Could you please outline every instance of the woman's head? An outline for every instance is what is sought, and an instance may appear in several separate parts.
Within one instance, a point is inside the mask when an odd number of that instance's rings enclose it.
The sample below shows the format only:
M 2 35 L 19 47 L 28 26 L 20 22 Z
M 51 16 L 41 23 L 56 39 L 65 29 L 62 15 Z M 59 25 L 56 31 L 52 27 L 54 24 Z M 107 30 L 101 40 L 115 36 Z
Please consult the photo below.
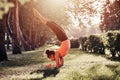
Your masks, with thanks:
M 48 58 L 52 60 L 55 60 L 55 51 L 46 50 L 46 52 L 44 53 L 46 53 Z

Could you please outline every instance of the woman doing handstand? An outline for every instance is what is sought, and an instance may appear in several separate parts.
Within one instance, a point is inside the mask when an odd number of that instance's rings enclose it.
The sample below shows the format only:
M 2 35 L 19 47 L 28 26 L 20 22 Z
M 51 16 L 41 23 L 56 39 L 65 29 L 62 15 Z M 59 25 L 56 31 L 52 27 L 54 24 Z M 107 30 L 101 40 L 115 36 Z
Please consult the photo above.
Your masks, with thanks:
M 47 20 L 47 19 L 42 16 L 41 15 L 37 10 L 33 8 L 34 16 L 39 19 L 42 23 L 42 24 L 46 25 L 52 29 L 52 30 L 56 35 L 59 41 L 60 39 L 61 43 L 60 48 L 57 49 L 59 50 L 54 51 L 48 50 L 47 49 L 45 53 L 47 54 L 47 57 L 53 61 L 56 61 L 56 65 L 53 67 L 58 67 L 63 66 L 64 62 L 64 57 L 68 52 L 70 48 L 70 41 L 67 36 L 63 29 L 58 25 L 54 22 L 52 21 Z M 52 67 L 49 63 L 48 67 Z

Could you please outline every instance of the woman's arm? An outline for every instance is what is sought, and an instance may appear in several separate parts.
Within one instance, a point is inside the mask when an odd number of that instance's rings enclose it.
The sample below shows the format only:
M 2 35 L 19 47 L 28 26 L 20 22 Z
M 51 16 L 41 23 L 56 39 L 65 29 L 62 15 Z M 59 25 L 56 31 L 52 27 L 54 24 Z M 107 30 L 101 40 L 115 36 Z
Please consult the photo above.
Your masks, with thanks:
M 60 66 L 59 57 L 59 53 L 57 52 L 56 51 L 55 55 L 56 67 L 59 67 Z
M 60 66 L 63 66 L 64 64 L 64 58 L 62 57 L 60 57 Z

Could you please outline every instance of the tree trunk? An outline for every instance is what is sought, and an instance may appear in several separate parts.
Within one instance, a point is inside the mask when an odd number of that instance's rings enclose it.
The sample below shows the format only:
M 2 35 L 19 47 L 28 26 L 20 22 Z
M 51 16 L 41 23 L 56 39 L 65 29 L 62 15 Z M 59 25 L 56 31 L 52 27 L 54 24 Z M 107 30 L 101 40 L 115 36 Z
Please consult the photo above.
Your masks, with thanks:
M 20 45 L 19 45 L 16 35 L 17 37 L 17 35 L 14 29 L 15 29 L 14 23 L 15 19 L 14 21 L 14 16 L 13 9 L 10 9 L 8 15 L 8 21 L 7 19 L 8 25 L 7 26 L 7 30 L 12 39 L 12 46 L 13 52 L 11 53 L 16 54 L 22 53 L 21 52 Z
M 13 0 L 14 4 L 14 8 L 12 9 L 14 9 L 14 13 L 12 14 L 14 14 L 14 18 L 13 19 L 14 23 L 13 30 L 14 28 L 13 33 L 13 44 L 12 42 L 13 46 L 13 54 L 21 54 L 22 53 L 21 50 L 20 45 L 18 39 L 19 39 L 18 36 L 18 30 L 19 24 L 19 20 L 18 7 L 18 0 Z
M 6 16 L 5 14 L 2 20 L 0 20 L 0 61 L 7 61 L 8 60 L 5 47 L 5 29 L 7 21 L 6 22 L 7 18 L 7 14 Z
M 6 43 L 7 47 L 7 50 L 10 50 L 10 40 L 8 30 L 7 32 L 7 36 L 6 34 L 7 38 Z
M 37 43 L 38 36 L 37 38 L 38 34 L 38 26 L 35 25 L 35 34 L 34 43 L 36 48 L 38 44 Z
M 35 20 L 33 20 L 34 18 L 32 9 L 33 7 L 33 2 L 31 1 L 27 3 L 26 4 L 19 7 L 19 14 L 20 18 L 19 16 L 21 30 L 24 34 L 23 33 L 26 43 L 27 44 L 23 44 L 24 49 L 27 50 L 34 50 L 35 49 L 34 38 L 35 40 L 34 36 L 35 38 L 34 33 L 34 24 Z

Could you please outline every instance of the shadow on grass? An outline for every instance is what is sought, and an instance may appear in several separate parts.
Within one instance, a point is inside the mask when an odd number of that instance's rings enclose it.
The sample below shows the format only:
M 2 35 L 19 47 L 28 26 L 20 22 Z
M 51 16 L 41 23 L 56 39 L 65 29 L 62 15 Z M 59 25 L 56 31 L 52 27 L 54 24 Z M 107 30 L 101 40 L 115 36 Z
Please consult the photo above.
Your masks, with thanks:
M 45 78 L 49 77 L 53 76 L 51 77 L 57 77 L 55 76 L 59 73 L 60 69 L 61 68 L 45 68 L 47 69 L 42 69 L 41 71 L 41 69 L 34 71 L 29 74 L 31 74 L 38 73 L 36 74 L 43 73 L 43 77 L 40 79 L 41 78 L 37 79 L 32 79 L 35 80 L 41 80 Z

